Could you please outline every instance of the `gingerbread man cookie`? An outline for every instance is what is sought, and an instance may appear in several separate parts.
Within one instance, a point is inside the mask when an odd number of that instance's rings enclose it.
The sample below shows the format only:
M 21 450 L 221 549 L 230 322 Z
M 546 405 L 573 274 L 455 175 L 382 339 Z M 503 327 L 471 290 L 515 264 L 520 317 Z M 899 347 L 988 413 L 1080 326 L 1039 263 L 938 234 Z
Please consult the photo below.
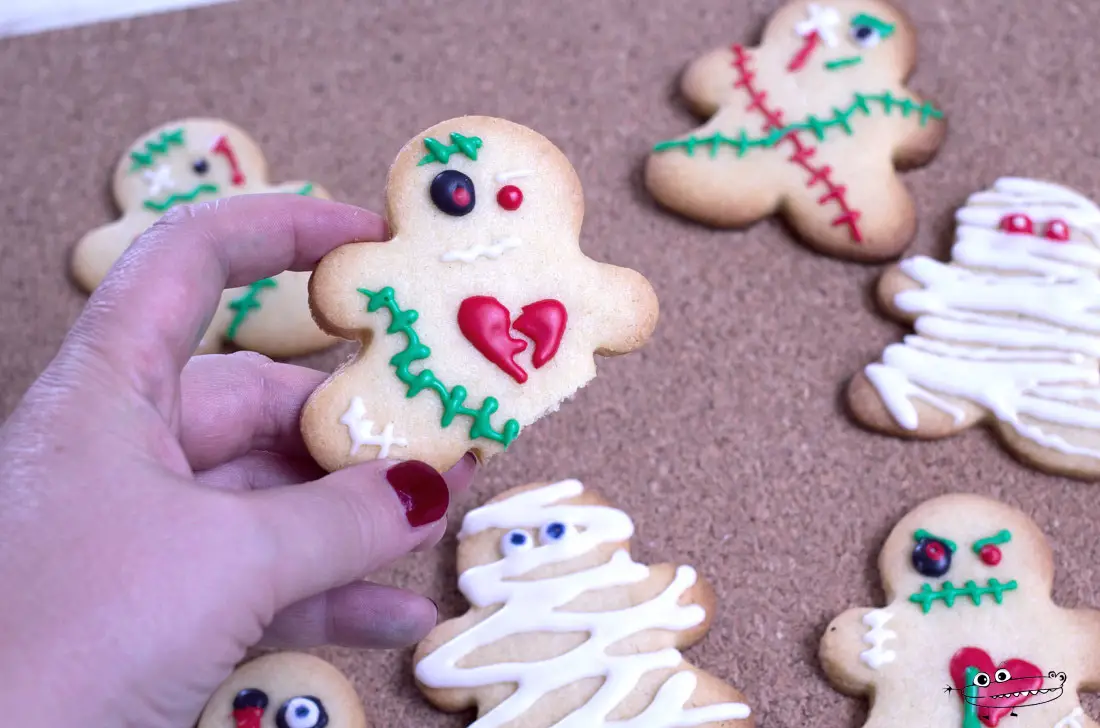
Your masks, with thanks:
M 255 659 L 238 668 L 218 689 L 208 703 L 198 723 L 198 728 L 368 728 L 362 704 L 353 686 L 341 672 L 322 659 L 303 653 L 274 653 Z
M 1053 560 L 1051 549 L 1036 524 L 1021 512 L 994 500 L 974 495 L 952 494 L 926 501 L 903 517 L 888 537 L 878 558 L 888 603 L 881 609 L 854 608 L 838 616 L 827 629 L 820 644 L 820 656 L 829 679 L 844 693 L 869 696 L 872 704 L 866 727 L 908 726 L 995 727 L 1008 716 L 1017 716 L 1004 725 L 1041 728 L 1094 728 L 1097 724 L 1082 714 L 1077 691 L 1095 689 L 1100 683 L 1100 611 L 1063 609 L 1052 602 Z
M 665 208 L 717 227 L 741 227 L 780 212 L 813 248 L 838 257 L 869 261 L 897 257 L 915 234 L 916 219 L 913 202 L 894 169 L 917 166 L 931 160 L 946 131 L 942 112 L 904 86 L 916 60 L 916 34 L 906 16 L 883 0 L 831 0 L 825 4 L 796 0 L 782 7 L 768 23 L 760 47 L 748 49 L 739 44 L 713 51 L 692 63 L 681 80 L 682 93 L 697 113 L 711 120 L 688 136 L 657 143 L 644 171 L 647 188 Z
M 513 488 L 466 515 L 458 539 L 459 588 L 473 607 L 467 614 L 437 626 L 417 648 L 414 658 L 416 680 L 430 701 L 442 710 L 453 712 L 477 705 L 479 717 L 470 728 L 684 728 L 695 727 L 750 728 L 753 724 L 743 695 L 720 679 L 685 662 L 679 650 L 700 641 L 709 628 L 716 602 L 712 591 L 691 567 L 663 564 L 649 567 L 632 560 L 628 548 L 634 528 L 631 519 L 575 480 Z
M 852 380 L 848 394 L 854 416 L 868 427 L 894 435 L 923 438 L 942 438 L 983 422 L 991 423 L 1011 451 L 1027 462 L 1048 471 L 1093 478 L 1100 477 L 1100 319 L 1100 208 L 1079 194 L 1059 185 L 1019 178 L 1003 178 L 992 189 L 973 194 L 957 214 L 957 235 L 948 264 L 921 255 L 905 260 L 885 273 L 878 285 L 878 301 L 889 314 L 914 326 L 916 333 L 885 349 L 880 363 L 871 364 Z
M 360 353 L 325 382 L 305 404 L 302 432 L 313 458 L 329 471 L 371 458 L 419 459 L 444 471 L 471 450 L 484 459 L 507 448 L 523 427 L 549 413 L 596 375 L 593 353 L 607 356 L 634 351 L 648 339 L 657 321 L 658 301 L 648 281 L 635 271 L 597 262 L 583 255 L 578 242 L 584 205 L 581 185 L 571 164 L 555 146 L 532 130 L 501 119 L 471 116 L 443 122 L 418 135 L 401 150 L 390 172 L 387 193 L 388 220 L 395 237 L 387 243 L 354 243 L 340 247 L 321 260 L 309 285 L 316 320 L 329 332 L 362 342 Z
M 113 179 L 113 195 L 123 214 L 119 220 L 89 232 L 76 244 L 70 267 L 77 283 L 90 294 L 132 241 L 172 207 L 182 204 L 264 192 L 289 192 L 328 199 L 326 191 L 311 182 L 292 182 L 275 185 L 268 183 L 266 162 L 256 142 L 240 129 L 225 121 L 209 119 L 187 119 L 166 124 L 141 137 L 119 161 Z M 301 355 L 332 345 L 337 340 L 323 333 L 312 320 L 308 306 L 308 272 L 287 272 L 241 287 L 226 290 L 196 353 L 219 352 L 226 344 L 278 357 Z

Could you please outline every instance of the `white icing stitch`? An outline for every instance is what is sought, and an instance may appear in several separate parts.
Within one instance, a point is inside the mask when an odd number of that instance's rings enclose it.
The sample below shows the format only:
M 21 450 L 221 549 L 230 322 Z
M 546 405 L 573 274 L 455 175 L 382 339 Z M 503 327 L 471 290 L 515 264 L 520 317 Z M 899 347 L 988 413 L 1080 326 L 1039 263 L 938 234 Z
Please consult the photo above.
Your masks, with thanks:
M 804 37 L 816 32 L 823 42 L 830 48 L 836 47 L 839 41 L 836 30 L 842 20 L 836 8 L 829 6 L 823 8 L 814 2 L 807 6 L 808 17 L 795 25 L 795 31 L 799 36 Z
M 459 589 L 475 608 L 501 604 L 497 611 L 423 658 L 416 666 L 416 678 L 431 688 L 468 688 L 511 683 L 517 687 L 510 696 L 472 724 L 469 728 L 499 728 L 521 716 L 540 699 L 558 688 L 592 676 L 605 679 L 591 700 L 555 724 L 554 728 L 682 728 L 750 716 L 748 705 L 727 703 L 695 708 L 684 708 L 696 688 L 696 675 L 684 669 L 669 677 L 642 714 L 624 721 L 609 721 L 607 717 L 635 688 L 643 675 L 654 670 L 680 668 L 684 659 L 674 647 L 649 653 L 607 655 L 607 648 L 625 638 L 650 629 L 685 630 L 702 623 L 706 613 L 700 605 L 679 605 L 679 599 L 697 580 L 693 568 L 680 566 L 671 584 L 651 600 L 620 610 L 601 612 L 573 612 L 560 609 L 587 591 L 640 583 L 649 578 L 649 568 L 632 560 L 627 550 L 620 549 L 604 564 L 556 577 L 531 580 L 516 579 L 544 565 L 567 562 L 604 544 L 629 540 L 634 524 L 624 512 L 608 507 L 559 503 L 583 493 L 583 484 L 572 479 L 518 494 L 467 513 L 458 539 L 462 540 L 489 529 L 539 529 L 555 521 L 567 525 L 567 534 L 558 540 L 512 554 L 497 561 L 467 569 L 459 578 Z M 562 655 L 537 662 L 497 663 L 463 669 L 456 666 L 467 654 L 504 638 L 535 632 L 587 632 L 588 640 Z
M 1052 728 L 1085 728 L 1081 720 L 1084 716 L 1083 708 L 1077 706 L 1065 717 L 1058 721 Z
M 340 423 L 346 426 L 352 442 L 350 455 L 354 456 L 362 446 L 379 446 L 379 451 L 376 458 L 383 459 L 389 456 L 390 449 L 394 446 L 408 447 L 407 439 L 393 436 L 394 426 L 392 422 L 386 424 L 378 435 L 373 434 L 374 424 L 373 420 L 366 419 L 366 408 L 362 398 L 357 396 L 352 399 L 347 410 L 340 419 Z
M 491 259 L 498 259 L 507 251 L 521 246 L 523 241 L 515 237 L 509 237 L 494 241 L 491 245 L 477 245 L 464 250 L 454 250 L 446 252 L 441 256 L 441 261 L 446 262 L 460 261 L 467 263 L 472 263 L 480 257 Z
M 166 164 L 162 164 L 153 169 L 147 169 L 143 171 L 143 176 L 147 182 L 149 187 L 149 194 L 152 196 L 160 195 L 164 190 L 174 189 L 177 185 L 171 175 L 172 170 L 170 165 Z
M 509 171 L 500 173 L 495 176 L 495 180 L 499 183 L 503 184 L 513 180 L 527 177 L 533 175 L 535 171 L 528 169 L 523 169 L 519 170 Z
M 894 661 L 897 652 L 884 648 L 884 643 L 897 637 L 896 633 L 885 628 L 885 624 L 893 617 L 892 613 L 884 609 L 876 609 L 864 615 L 862 623 L 870 629 L 863 637 L 863 641 L 872 647 L 860 653 L 860 658 L 869 668 L 877 670 L 883 665 Z
M 974 194 L 957 216 L 960 223 L 950 265 L 922 256 L 902 261 L 900 270 L 922 286 L 896 294 L 893 305 L 915 317 L 915 334 L 885 349 L 881 364 L 872 364 L 864 371 L 898 425 L 913 431 L 920 425 L 913 400 L 922 400 L 953 417 L 957 425 L 965 421 L 965 411 L 943 397 L 969 401 L 985 409 L 1034 443 L 1066 453 L 1100 458 L 1100 450 L 1083 445 L 1079 439 L 1100 436 L 1100 247 L 1100 208 L 1070 190 L 1054 185 L 1011 178 L 999 180 L 993 191 Z M 1003 216 L 1024 210 L 1036 224 L 1036 233 L 1051 219 L 1065 219 L 1077 235 L 1068 242 L 1049 241 L 1034 235 L 1006 233 L 997 228 Z

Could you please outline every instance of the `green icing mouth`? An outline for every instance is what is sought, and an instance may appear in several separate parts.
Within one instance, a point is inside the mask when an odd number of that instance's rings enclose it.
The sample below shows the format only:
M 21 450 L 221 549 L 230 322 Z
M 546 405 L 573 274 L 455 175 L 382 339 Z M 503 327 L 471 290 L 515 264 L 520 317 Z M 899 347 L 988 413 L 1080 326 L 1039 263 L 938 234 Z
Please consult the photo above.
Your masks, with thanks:
M 148 209 L 158 212 L 163 212 L 178 204 L 191 202 L 200 195 L 209 193 L 213 194 L 219 191 L 218 186 L 207 183 L 203 183 L 186 193 L 174 194 L 160 202 L 153 200 L 145 200 L 143 204 Z
M 967 581 L 963 587 L 956 587 L 949 581 L 944 582 L 939 590 L 934 589 L 928 583 L 922 584 L 920 591 L 911 595 L 908 600 L 921 606 L 922 612 L 928 614 L 936 600 L 942 600 L 947 608 L 953 607 L 958 597 L 968 597 L 976 607 L 980 605 L 982 596 L 992 596 L 997 605 L 1003 603 L 1004 592 L 1017 589 L 1017 582 L 1013 580 L 1003 584 L 995 578 L 991 578 L 986 586 L 980 586 L 973 580 Z

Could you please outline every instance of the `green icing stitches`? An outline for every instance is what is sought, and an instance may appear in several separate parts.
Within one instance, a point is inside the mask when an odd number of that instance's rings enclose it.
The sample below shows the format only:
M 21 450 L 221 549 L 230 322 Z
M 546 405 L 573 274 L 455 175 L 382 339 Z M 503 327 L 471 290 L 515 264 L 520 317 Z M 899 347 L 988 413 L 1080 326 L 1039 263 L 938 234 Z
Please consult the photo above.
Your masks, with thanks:
M 478 149 L 484 144 L 478 136 L 467 137 L 457 132 L 451 132 L 450 137 L 452 144 L 447 146 L 434 138 L 428 137 L 424 139 L 424 144 L 429 152 L 419 161 L 418 166 L 423 166 L 435 162 L 446 164 L 454 153 L 460 153 L 472 160 L 477 161 Z
M 697 147 L 709 147 L 711 157 L 716 157 L 719 150 L 723 145 L 730 146 L 740 158 L 753 148 L 772 148 L 793 132 L 810 131 L 821 142 L 830 129 L 839 129 L 848 135 L 853 134 L 849 119 L 858 112 L 866 116 L 871 115 L 873 105 L 881 106 L 883 113 L 890 115 L 897 107 L 904 118 L 915 112 L 919 112 L 921 127 L 930 119 L 940 119 L 944 114 L 929 102 L 917 103 L 911 99 L 894 96 L 890 91 L 882 94 L 855 94 L 851 103 L 846 109 L 834 108 L 831 117 L 820 118 L 810 114 L 804 121 L 796 122 L 773 130 L 762 136 L 750 137 L 743 128 L 735 138 L 718 132 L 702 139 L 693 135 L 685 139 L 661 141 L 653 147 L 656 153 L 678 148 L 682 149 L 691 157 Z
M 245 321 L 252 311 L 261 309 L 258 293 L 265 288 L 276 288 L 277 282 L 271 278 L 265 278 L 250 284 L 246 293 L 240 297 L 229 302 L 228 307 L 236 313 L 226 332 L 225 336 L 228 340 L 233 341 L 241 324 Z
M 136 171 L 146 167 L 151 167 L 155 158 L 160 155 L 167 154 L 170 146 L 182 146 L 184 142 L 184 129 L 182 128 L 161 132 L 157 140 L 150 140 L 145 143 L 142 151 L 131 152 L 130 156 L 133 161 L 132 171 Z
M 187 193 L 177 194 L 173 194 L 160 203 L 154 200 L 145 200 L 143 204 L 148 209 L 159 212 L 164 212 L 176 204 L 190 202 L 203 193 L 218 193 L 218 186 L 208 183 L 204 183 L 199 185 Z
M 302 196 L 309 196 L 312 192 L 314 186 L 312 182 L 308 182 L 303 185 L 304 186 L 295 193 Z
M 980 586 L 973 580 L 967 581 L 964 587 L 956 587 L 949 581 L 943 582 L 941 589 L 936 591 L 927 583 L 922 584 L 920 591 L 911 595 L 908 600 L 920 605 L 923 613 L 928 614 L 936 600 L 942 600 L 947 608 L 953 607 L 956 599 L 961 596 L 970 598 L 975 606 L 979 606 L 983 595 L 992 595 L 997 604 L 1003 603 L 1003 595 L 1005 591 L 1015 590 L 1018 583 L 1014 580 L 1003 584 L 994 578 L 990 578 L 987 586 Z
M 368 298 L 367 311 L 372 313 L 386 307 L 391 316 L 391 323 L 385 331 L 389 334 L 404 334 L 407 340 L 406 348 L 391 358 L 390 364 L 394 366 L 398 379 L 407 386 L 407 398 L 412 398 L 425 389 L 430 389 L 437 394 L 443 407 L 441 426 L 447 428 L 458 414 L 473 420 L 468 436 L 472 440 L 484 438 L 500 443 L 507 448 L 519 433 L 520 425 L 515 419 L 508 419 L 499 433 L 493 429 L 489 418 L 499 409 L 499 401 L 492 397 L 485 397 L 479 409 L 473 410 L 463 405 L 468 391 L 460 385 L 450 388 L 437 379 L 431 370 L 423 369 L 415 375 L 408 369 L 412 363 L 428 359 L 431 354 L 430 348 L 421 342 L 413 327 L 419 315 L 414 309 L 402 310 L 394 298 L 394 290 L 388 286 L 376 292 L 363 288 L 356 289 Z

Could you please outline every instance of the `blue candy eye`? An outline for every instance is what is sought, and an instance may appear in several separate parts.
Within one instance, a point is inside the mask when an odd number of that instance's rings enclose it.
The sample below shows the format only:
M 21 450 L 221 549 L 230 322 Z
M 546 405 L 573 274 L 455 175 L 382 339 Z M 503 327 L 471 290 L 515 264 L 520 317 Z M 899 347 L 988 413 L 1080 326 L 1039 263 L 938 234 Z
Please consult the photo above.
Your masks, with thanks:
M 540 532 L 540 541 L 544 544 L 556 542 L 566 537 L 570 530 L 569 526 L 561 522 L 552 522 L 543 526 Z
M 533 545 L 531 537 L 527 532 L 521 529 L 515 529 L 505 534 L 501 542 L 501 551 L 506 556 L 521 551 L 529 550 Z

